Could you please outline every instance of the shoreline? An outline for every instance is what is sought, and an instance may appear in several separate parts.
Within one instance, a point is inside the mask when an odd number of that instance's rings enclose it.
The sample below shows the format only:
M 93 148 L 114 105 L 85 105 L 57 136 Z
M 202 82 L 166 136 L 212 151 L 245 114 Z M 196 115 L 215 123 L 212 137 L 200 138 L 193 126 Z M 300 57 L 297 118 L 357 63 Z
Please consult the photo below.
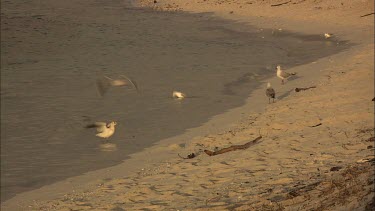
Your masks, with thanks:
M 287 145 L 277 140 L 283 137 L 290 141 L 297 139 L 296 130 L 303 130 L 307 127 L 318 124 L 322 119 L 324 126 L 334 127 L 334 118 L 325 113 L 321 115 L 313 114 L 308 110 L 306 117 L 312 118 L 307 121 L 302 121 L 298 126 L 292 126 L 293 133 L 287 131 L 286 135 L 280 132 L 289 128 L 281 123 L 268 123 L 264 118 L 272 118 L 284 123 L 283 118 L 291 125 L 294 120 L 289 117 L 278 117 L 277 109 L 285 110 L 285 107 L 295 109 L 302 114 L 307 112 L 298 110 L 298 100 L 303 101 L 304 95 L 309 99 L 320 100 L 318 91 L 326 93 L 333 86 L 337 89 L 336 84 L 330 81 L 343 81 L 349 83 L 348 77 L 356 77 L 352 70 L 337 76 L 344 65 L 354 68 L 366 69 L 360 74 L 370 74 L 369 79 L 373 80 L 373 62 L 366 63 L 366 59 L 371 58 L 371 53 L 366 52 L 374 48 L 370 38 L 373 31 L 364 35 L 351 34 L 339 27 L 341 29 L 329 31 L 358 44 L 343 52 L 319 60 L 310 64 L 303 65 L 287 70 L 299 73 L 303 78 L 288 82 L 282 88 L 276 76 L 268 80 L 273 84 L 278 84 L 274 87 L 278 93 L 287 97 L 279 100 L 274 104 L 263 106 L 266 101 L 263 86 L 255 90 L 247 99 L 244 105 L 213 117 L 201 127 L 191 129 L 179 136 L 160 141 L 154 146 L 132 155 L 130 159 L 119 165 L 96 171 L 72 178 L 29 192 L 20 194 L 13 198 L 2 203 L 1 208 L 12 210 L 21 209 L 16 204 L 33 209 L 40 208 L 47 209 L 56 206 L 60 208 L 77 206 L 83 208 L 79 203 L 71 204 L 75 201 L 51 200 L 65 195 L 74 199 L 80 196 L 89 189 L 92 195 L 106 193 L 105 186 L 110 184 L 117 187 L 126 182 L 129 179 L 121 179 L 125 173 L 134 172 L 128 177 L 133 177 L 137 175 L 139 179 L 150 177 L 145 183 L 146 186 L 163 177 L 160 173 L 174 167 L 177 172 L 185 171 L 191 173 L 195 171 L 202 172 L 205 165 L 217 169 L 218 174 L 226 175 L 227 171 L 221 170 L 224 166 L 218 165 L 225 160 L 233 161 L 233 166 L 244 168 L 247 160 L 246 153 L 251 153 L 254 149 L 258 149 L 258 153 L 263 151 L 263 158 L 269 154 L 269 149 L 277 146 L 271 140 L 276 140 L 278 147 Z M 222 148 L 231 144 L 240 144 L 249 139 L 254 139 L 260 131 L 265 139 L 263 144 L 241 152 L 228 153 L 219 158 L 212 158 L 203 154 L 189 162 L 184 163 L 176 156 L 178 152 L 185 155 L 197 150 L 196 146 L 200 144 L 207 148 L 218 147 Z M 348 139 L 356 136 L 366 140 L 368 134 L 359 135 L 351 132 L 365 127 L 374 128 L 372 120 L 361 113 L 360 117 L 364 117 L 364 122 L 350 127 L 348 137 L 344 140 L 352 144 Z M 318 89 L 296 94 L 289 91 L 297 86 L 306 87 L 310 85 L 317 85 Z M 254 20 L 250 24 L 258 28 L 261 24 L 265 28 L 274 24 L 268 20 L 256 21 L 258 18 L 246 17 Z M 336 128 L 321 132 L 324 139 L 330 140 L 324 132 L 336 132 L 342 130 L 343 124 Z M 218 15 L 227 18 L 233 18 L 233 14 L 220 11 Z M 275 184 L 285 184 L 291 180 L 290 179 L 280 178 Z M 255 106 L 251 100 L 255 98 L 265 98 L 264 102 L 259 102 Z M 193 164 L 194 160 L 203 163 L 201 168 L 197 170 Z M 326 161 L 333 158 L 321 155 L 316 160 Z M 312 146 L 305 147 L 294 143 L 294 148 L 311 149 Z M 369 96 L 374 95 L 373 86 L 366 90 L 373 93 L 365 93 Z M 354 117 L 346 119 L 342 118 L 336 121 L 353 121 Z M 322 73 L 314 75 L 314 69 L 319 69 Z M 161 205 L 150 207 L 157 209 L 166 208 Z M 198 177 L 197 180 L 203 183 L 207 179 Z M 267 166 L 271 169 L 276 169 L 277 164 Z M 358 60 L 363 63 L 358 65 L 351 63 Z M 365 108 L 371 107 L 371 97 Z M 304 135 L 313 133 L 310 128 Z M 225 205 L 213 203 L 218 208 Z M 205 131 L 206 136 L 197 136 Z M 288 30 L 288 26 L 277 24 Z M 340 89 L 340 96 L 346 94 Z M 333 106 L 329 106 L 329 111 L 333 111 Z M 303 28 L 302 33 L 310 31 Z M 139 195 L 134 194 L 127 197 L 135 197 Z M 223 185 L 229 181 L 223 179 Z M 355 147 L 364 145 L 356 143 Z M 107 177 L 113 179 L 107 180 L 102 180 Z M 244 20 L 242 16 L 236 20 Z M 108 208 L 109 204 L 101 204 Z M 372 114 L 368 109 L 366 114 Z M 141 208 L 134 205 L 134 209 Z M 179 144 L 186 145 L 182 148 Z M 348 160 L 343 158 L 348 165 Z M 267 147 L 265 143 L 272 145 Z M 367 149 L 366 155 L 370 155 Z M 240 180 L 246 178 L 241 176 Z M 184 168 L 178 167 L 181 164 Z M 313 26 L 318 28 L 323 26 Z M 369 26 L 359 26 L 364 28 Z M 325 77 L 326 73 L 330 77 Z M 236 163 L 236 159 L 241 160 Z M 362 40 L 363 36 L 367 38 Z M 290 134 L 292 138 L 288 138 Z

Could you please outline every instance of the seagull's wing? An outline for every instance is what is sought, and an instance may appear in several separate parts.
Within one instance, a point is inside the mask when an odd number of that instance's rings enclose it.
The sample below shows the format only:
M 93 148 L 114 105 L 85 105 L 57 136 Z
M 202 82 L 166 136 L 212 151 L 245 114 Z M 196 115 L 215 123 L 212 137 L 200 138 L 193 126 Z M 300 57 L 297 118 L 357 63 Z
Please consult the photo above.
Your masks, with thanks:
M 280 75 L 284 78 L 287 78 L 291 76 L 291 74 L 287 72 L 283 71 L 282 71 Z
M 119 75 L 122 77 L 126 79 L 132 84 L 134 88 L 138 91 L 138 87 L 137 83 L 133 80 L 132 80 L 124 75 Z
M 111 85 L 110 86 L 110 81 L 106 78 L 98 78 L 96 82 L 98 93 L 101 95 L 99 96 L 103 96 L 107 91 Z M 104 77 L 106 77 L 105 75 Z
M 111 81 L 113 80 L 115 80 L 109 77 L 104 75 L 105 78 Z
M 105 130 L 106 126 L 105 122 L 104 124 L 100 123 L 97 122 L 97 123 L 86 125 L 85 129 L 86 128 L 97 128 L 95 129 L 99 132 L 103 132 Z
M 95 124 L 94 124 L 97 130 L 97 132 L 100 132 L 98 133 L 102 132 L 107 128 L 107 124 L 104 122 L 95 122 Z
M 108 128 L 105 126 L 99 126 L 97 127 L 96 128 L 97 132 L 99 133 L 103 132 Z

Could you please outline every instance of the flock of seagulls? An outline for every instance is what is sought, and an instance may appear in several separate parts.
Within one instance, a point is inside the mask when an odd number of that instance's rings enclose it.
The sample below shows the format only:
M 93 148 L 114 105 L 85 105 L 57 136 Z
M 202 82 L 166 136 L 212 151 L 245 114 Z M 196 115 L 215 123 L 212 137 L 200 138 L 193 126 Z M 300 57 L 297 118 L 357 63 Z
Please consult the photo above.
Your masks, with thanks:
M 131 86 L 138 91 L 138 87 L 135 81 L 123 75 L 120 75 L 121 78 L 117 79 L 113 79 L 109 77 L 105 76 L 98 78 L 96 83 L 99 94 L 102 96 L 107 92 L 110 87 L 116 87 Z M 96 128 L 97 132 L 96 136 L 98 137 L 107 139 L 113 135 L 115 131 L 116 122 L 113 121 L 108 123 L 104 122 L 96 122 L 92 124 L 87 125 L 86 128 Z M 283 85 L 285 80 L 292 76 L 297 74 L 295 72 L 291 73 L 282 70 L 280 64 L 276 68 L 276 73 L 277 77 L 281 79 L 281 84 Z M 268 98 L 270 104 L 272 98 L 273 104 L 275 101 L 276 93 L 274 89 L 272 88 L 271 83 L 267 83 L 266 95 Z M 172 91 L 172 97 L 178 99 L 184 99 L 187 95 L 183 93 L 178 91 Z
M 105 76 L 101 77 L 96 80 L 96 84 L 97 90 L 100 96 L 104 96 L 107 91 L 112 87 L 121 87 L 130 86 L 137 90 L 138 92 L 138 87 L 136 82 L 128 77 L 124 75 L 120 75 L 120 78 L 115 79 L 109 78 L 111 77 Z M 96 136 L 98 137 L 107 139 L 113 135 L 115 131 L 115 127 L 117 123 L 113 121 L 108 123 L 104 122 L 96 122 L 92 124 L 86 125 L 86 128 L 96 128 L 97 132 Z M 186 97 L 186 94 L 183 93 L 178 91 L 173 91 L 172 93 L 172 97 L 178 99 L 182 99 Z
M 129 78 L 124 75 L 120 75 L 121 78 L 115 79 L 105 76 L 97 79 L 97 89 L 100 95 L 100 96 L 104 96 L 110 87 L 116 87 L 131 86 L 138 91 L 138 87 L 135 81 Z M 114 134 L 117 123 L 113 121 L 109 123 L 101 122 L 97 122 L 93 124 L 87 125 L 86 128 L 96 128 L 97 132 L 96 136 L 103 138 L 109 138 Z M 276 76 L 281 79 L 281 84 L 283 85 L 285 80 L 286 80 L 297 73 L 293 72 L 290 73 L 282 70 L 280 64 L 276 68 Z M 267 82 L 266 95 L 268 98 L 270 104 L 272 99 L 273 104 L 275 101 L 276 93 L 274 89 L 272 88 L 271 83 Z M 172 97 L 178 99 L 184 99 L 187 95 L 183 93 L 178 91 L 172 91 Z M 332 37 L 334 35 L 325 32 L 324 37 L 327 39 Z
M 280 65 L 279 64 L 276 68 L 276 73 L 277 77 L 281 79 L 281 83 L 282 85 L 284 84 L 284 80 L 286 80 L 292 76 L 297 74 L 295 73 L 297 72 L 292 72 L 290 73 L 282 70 Z M 266 95 L 268 98 L 270 104 L 270 100 L 272 97 L 273 103 L 276 95 L 276 94 L 274 89 L 272 88 L 270 83 L 268 82 L 267 84 Z M 324 37 L 327 39 L 331 38 L 333 35 L 334 34 L 326 33 L 325 32 Z

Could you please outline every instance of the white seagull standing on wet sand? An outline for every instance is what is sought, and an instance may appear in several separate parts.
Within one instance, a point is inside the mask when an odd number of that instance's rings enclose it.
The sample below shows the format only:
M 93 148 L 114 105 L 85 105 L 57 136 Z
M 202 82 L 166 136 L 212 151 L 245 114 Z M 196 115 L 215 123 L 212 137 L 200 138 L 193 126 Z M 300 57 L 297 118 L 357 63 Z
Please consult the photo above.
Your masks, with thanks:
M 99 132 L 95 135 L 102 138 L 108 138 L 114 134 L 115 130 L 115 125 L 117 125 L 117 123 L 112 121 L 113 122 L 108 123 L 108 124 L 104 122 L 96 122 L 93 124 L 87 125 L 86 128 L 96 128 L 97 132 Z
M 172 91 L 174 92 L 172 94 L 173 98 L 182 99 L 186 97 L 186 95 L 184 93 L 176 91 Z
M 279 64 L 276 69 L 277 69 L 277 78 L 278 76 L 281 80 L 282 78 L 282 84 L 284 84 L 284 79 L 286 79 L 293 75 L 297 75 L 296 74 L 295 72 L 291 73 L 286 72 L 282 70 L 281 71 L 281 67 Z
M 136 82 L 127 77 L 123 75 L 121 75 L 119 76 L 123 78 L 121 79 L 113 79 L 109 77 L 105 76 L 97 79 L 97 88 L 100 95 L 103 96 L 111 86 L 117 87 L 118 86 L 125 86 L 132 85 L 137 91 L 138 89 Z
M 275 90 L 272 88 L 270 83 L 268 82 L 267 84 L 266 95 L 268 98 L 269 99 L 269 103 L 270 103 L 270 99 L 272 98 L 274 103 L 275 98 Z

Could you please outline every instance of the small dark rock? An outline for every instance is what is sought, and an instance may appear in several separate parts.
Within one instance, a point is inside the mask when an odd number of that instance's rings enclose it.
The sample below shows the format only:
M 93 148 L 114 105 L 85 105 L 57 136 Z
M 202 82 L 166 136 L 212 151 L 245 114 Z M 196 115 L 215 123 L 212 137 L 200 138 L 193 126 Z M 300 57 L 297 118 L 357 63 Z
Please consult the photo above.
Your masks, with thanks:
M 269 199 L 271 202 L 278 202 L 282 201 L 286 199 L 286 197 L 281 195 L 277 195 Z
M 192 153 L 188 155 L 188 158 L 191 159 L 195 157 L 196 155 L 193 153 Z
M 158 1 L 154 0 L 153 3 L 156 4 L 157 2 Z
M 343 168 L 339 166 L 334 166 L 336 167 L 333 167 L 329 170 L 332 171 L 338 171 Z
M 371 137 L 367 139 L 366 142 L 374 142 L 375 141 L 375 137 Z

